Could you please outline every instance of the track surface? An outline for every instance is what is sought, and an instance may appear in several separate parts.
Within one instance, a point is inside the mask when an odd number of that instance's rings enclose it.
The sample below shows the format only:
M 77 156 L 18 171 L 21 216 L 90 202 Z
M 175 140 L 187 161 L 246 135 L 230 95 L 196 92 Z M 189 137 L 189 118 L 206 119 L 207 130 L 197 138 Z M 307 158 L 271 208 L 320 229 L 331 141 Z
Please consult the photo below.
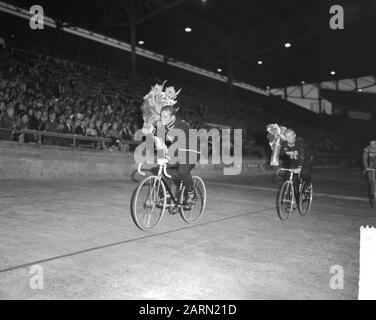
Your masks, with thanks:
M 149 232 L 140 231 L 131 220 L 129 207 L 131 195 L 137 184 L 128 180 L 1 181 L 0 193 L 0 299 L 357 299 L 359 275 L 359 227 L 367 225 L 376 225 L 376 209 L 371 209 L 367 201 L 364 178 L 358 169 L 320 169 L 313 172 L 315 195 L 312 210 L 308 216 L 302 217 L 295 211 L 285 223 L 278 219 L 275 207 L 276 191 L 279 183 L 273 183 L 269 175 L 207 178 L 207 208 L 201 221 L 195 225 L 188 225 L 178 215 L 172 216 L 166 214 L 158 228 Z M 344 269 L 344 289 L 336 290 L 330 289 L 330 267 L 338 264 Z M 44 286 L 42 290 L 31 290 L 30 283 L 34 264 L 43 267 Z

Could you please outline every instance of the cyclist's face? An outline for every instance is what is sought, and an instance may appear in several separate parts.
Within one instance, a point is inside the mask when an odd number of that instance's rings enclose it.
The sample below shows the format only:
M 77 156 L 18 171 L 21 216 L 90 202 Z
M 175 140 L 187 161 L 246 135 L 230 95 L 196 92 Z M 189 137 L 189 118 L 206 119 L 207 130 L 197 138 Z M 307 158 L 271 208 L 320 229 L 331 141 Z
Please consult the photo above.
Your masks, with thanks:
M 161 116 L 161 121 L 164 126 L 168 125 L 170 123 L 174 120 L 175 116 L 170 113 L 169 111 L 165 110 L 166 111 L 162 111 Z
M 296 137 L 295 133 L 290 131 L 291 132 L 287 132 L 286 135 L 286 139 L 289 144 L 293 144 L 295 141 L 295 137 Z

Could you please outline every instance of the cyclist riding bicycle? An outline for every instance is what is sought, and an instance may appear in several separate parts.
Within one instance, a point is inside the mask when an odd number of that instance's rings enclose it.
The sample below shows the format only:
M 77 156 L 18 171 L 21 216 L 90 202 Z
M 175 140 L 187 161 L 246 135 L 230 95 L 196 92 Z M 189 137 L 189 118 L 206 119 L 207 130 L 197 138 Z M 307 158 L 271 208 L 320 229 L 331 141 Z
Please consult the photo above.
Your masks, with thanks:
M 186 205 L 192 205 L 195 197 L 192 176 L 190 172 L 194 167 L 196 162 L 192 163 L 189 163 L 190 157 L 190 153 L 195 153 L 194 158 L 197 159 L 199 153 L 196 149 L 189 145 L 189 133 L 190 125 L 185 120 L 179 119 L 176 116 L 177 109 L 172 106 L 164 106 L 161 110 L 161 122 L 165 130 L 165 144 L 167 148 L 165 148 L 166 153 L 163 158 L 158 159 L 158 165 L 162 165 L 167 164 L 167 173 L 173 177 L 167 181 L 171 190 L 172 180 L 182 180 L 187 191 Z M 172 130 L 177 130 L 181 130 L 185 137 L 185 143 L 184 145 L 179 141 L 177 136 L 173 134 Z M 176 164 L 169 164 L 169 161 L 174 155 L 177 160 Z M 161 149 L 165 147 L 159 146 L 157 142 L 157 148 Z M 172 154 L 173 150 L 175 150 L 175 154 Z
M 285 134 L 286 140 L 282 141 L 280 151 L 280 156 L 286 155 L 289 161 L 289 168 L 294 169 L 294 184 L 295 196 L 298 200 L 299 180 L 299 173 L 304 182 L 308 184 L 311 183 L 311 173 L 313 161 L 313 156 L 311 151 L 302 138 L 296 136 L 296 133 L 291 129 L 287 129 Z
M 369 145 L 363 150 L 363 164 L 365 169 L 376 169 L 376 140 L 371 140 Z M 368 181 L 370 182 L 372 178 L 372 173 L 370 170 L 368 173 Z

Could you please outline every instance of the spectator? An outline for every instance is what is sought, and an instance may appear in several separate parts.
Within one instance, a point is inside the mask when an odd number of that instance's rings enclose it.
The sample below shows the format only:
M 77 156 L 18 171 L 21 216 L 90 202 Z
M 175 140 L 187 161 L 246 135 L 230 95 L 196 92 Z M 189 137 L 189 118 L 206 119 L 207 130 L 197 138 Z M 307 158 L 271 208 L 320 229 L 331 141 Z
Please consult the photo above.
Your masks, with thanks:
M 59 124 L 56 119 L 56 112 L 54 111 L 49 114 L 48 119 L 44 124 L 45 126 L 45 131 L 56 132 L 58 132 L 59 131 L 58 126 L 59 128 Z
M 97 131 L 95 129 L 95 124 L 92 122 L 89 123 L 89 128 L 87 129 L 86 134 L 88 136 L 97 137 Z
M 2 101 L 0 101 L 0 120 L 2 117 L 6 112 L 6 107 L 4 102 Z
M 84 136 L 85 134 L 86 136 L 86 124 L 84 119 L 80 120 L 80 119 L 76 121 L 76 125 L 77 125 L 74 132 L 75 134 Z
M 42 122 L 42 118 L 41 120 L 42 113 L 40 109 L 37 109 L 30 118 L 29 125 L 31 130 L 41 130 L 41 126 L 43 121 Z
M 62 133 L 71 134 L 73 134 L 73 122 L 71 117 L 68 117 L 66 120 L 66 121 L 62 129 Z
M 12 128 L 13 130 L 15 124 L 14 109 L 11 105 L 7 109 L 6 113 L 1 117 L 0 124 L 0 140 L 12 140 Z
M 27 113 L 25 111 L 18 120 L 15 126 L 14 127 L 15 130 L 25 130 L 29 129 L 29 117 Z M 14 140 L 19 142 L 21 143 L 28 142 L 33 140 L 31 136 L 29 134 L 21 133 L 18 133 L 14 134 Z
M 110 148 L 109 149 L 110 151 L 114 151 L 116 149 L 120 150 L 120 131 L 118 127 L 118 122 L 115 121 L 112 125 L 110 130 L 108 134 L 112 141 L 110 144 Z
M 99 137 L 103 136 L 102 135 L 101 128 L 102 121 L 100 120 L 96 120 L 95 123 L 96 136 Z
M 53 132 L 58 132 L 59 130 L 59 125 L 57 121 L 56 120 L 56 113 L 57 112 L 53 111 L 49 114 L 48 120 L 44 122 L 44 131 Z M 52 145 L 54 144 L 56 139 L 53 137 L 46 137 L 48 138 L 44 140 L 49 144 Z
M 102 126 L 102 130 L 101 135 L 103 137 L 109 137 L 109 132 L 108 128 L 109 126 L 107 122 L 104 122 Z
M 42 114 L 41 119 L 41 123 L 39 129 L 40 130 L 45 131 L 46 127 L 46 124 L 49 118 L 48 116 L 48 112 L 47 111 L 43 111 Z
M 131 127 L 131 125 L 129 121 L 125 122 L 125 120 L 122 124 L 122 128 L 120 132 L 120 136 L 121 144 L 122 151 L 124 151 L 128 152 L 129 150 L 130 144 L 125 141 L 133 140 L 133 133 Z
M 122 140 L 132 140 L 133 138 L 133 131 L 131 127 L 131 123 L 128 121 L 122 123 L 122 128 L 120 132 L 121 141 Z

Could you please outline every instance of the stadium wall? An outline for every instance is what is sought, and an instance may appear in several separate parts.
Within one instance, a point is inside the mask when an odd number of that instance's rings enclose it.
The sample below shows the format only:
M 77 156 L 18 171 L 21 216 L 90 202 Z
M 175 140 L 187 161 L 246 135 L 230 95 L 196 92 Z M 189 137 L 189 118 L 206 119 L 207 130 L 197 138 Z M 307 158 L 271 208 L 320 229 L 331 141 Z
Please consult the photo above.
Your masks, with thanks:
M 20 144 L 16 142 L 4 141 L 0 141 L 0 180 L 17 179 L 59 179 L 83 177 L 84 178 L 95 178 L 134 179 L 136 172 L 136 165 L 132 155 L 118 152 L 106 152 L 87 150 L 74 150 L 62 147 L 48 146 L 42 146 L 35 144 Z M 268 159 L 248 158 L 243 158 L 241 175 L 254 175 L 267 173 L 271 172 L 268 163 Z M 316 165 L 354 165 L 358 164 L 359 160 L 357 156 L 333 154 L 322 154 L 317 158 L 321 161 L 316 161 Z M 196 173 L 204 177 L 217 176 L 223 175 L 224 164 L 212 164 L 204 165 L 198 164 L 195 169 Z

